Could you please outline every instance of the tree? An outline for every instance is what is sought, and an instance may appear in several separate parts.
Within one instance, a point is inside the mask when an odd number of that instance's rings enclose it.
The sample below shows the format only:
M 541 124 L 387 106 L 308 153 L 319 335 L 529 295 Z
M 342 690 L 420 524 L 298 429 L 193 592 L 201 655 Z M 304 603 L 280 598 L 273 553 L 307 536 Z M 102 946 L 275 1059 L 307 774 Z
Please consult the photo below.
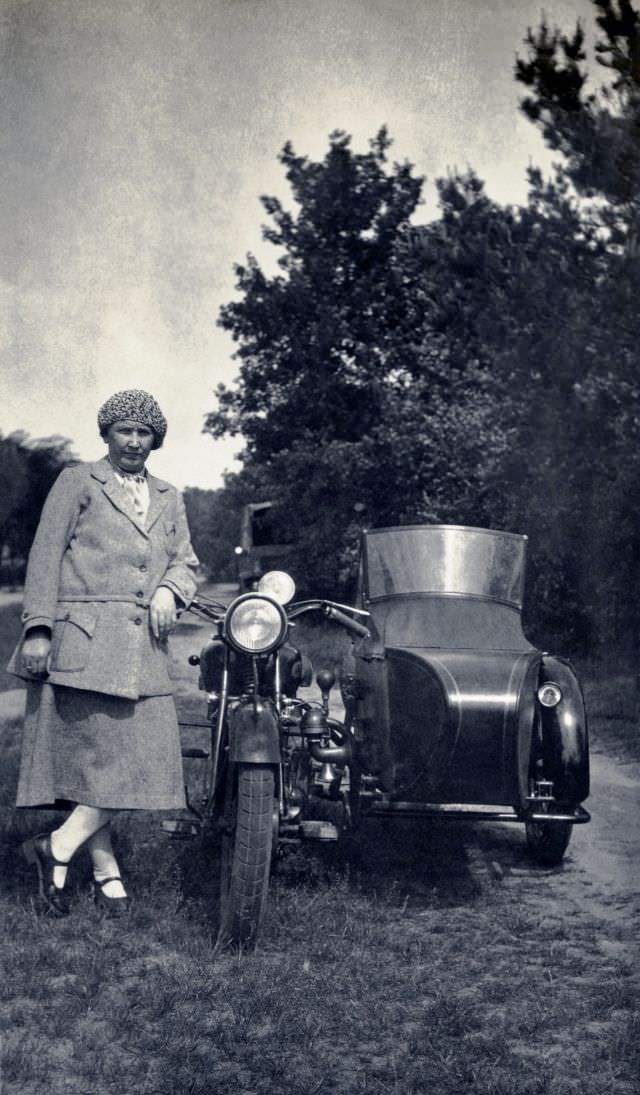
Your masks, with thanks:
M 640 246 L 640 17 L 629 0 L 593 0 L 600 36 L 595 45 L 595 59 L 613 78 L 597 91 L 588 91 L 584 30 L 579 21 L 572 36 L 566 36 L 543 21 L 536 33 L 529 29 L 526 40 L 529 50 L 529 59 L 516 61 L 516 78 L 532 91 L 520 102 L 524 113 L 541 128 L 546 144 L 563 155 L 561 172 L 575 186 L 577 193 L 588 199 L 604 199 L 589 211 L 609 230 L 611 242 L 636 254 Z
M 276 226 L 263 230 L 266 238 L 283 250 L 279 275 L 267 279 L 253 258 L 237 270 L 241 300 L 222 308 L 220 323 L 235 335 L 241 372 L 235 389 L 218 388 L 218 409 L 208 416 L 207 427 L 215 436 L 242 431 L 247 442 L 245 474 L 252 468 L 264 495 L 273 500 L 284 538 L 295 543 L 292 560 L 298 579 L 320 591 L 343 589 L 353 571 L 354 549 L 360 521 L 377 525 L 424 519 L 454 512 L 477 512 L 480 489 L 474 489 L 491 406 L 489 373 L 461 337 L 454 353 L 447 339 L 455 322 L 445 322 L 436 284 L 430 279 L 424 244 L 416 248 L 408 232 L 409 218 L 418 205 L 421 184 L 408 165 L 387 167 L 388 137 L 382 129 L 364 156 L 352 153 L 347 135 L 334 133 L 324 162 L 312 163 L 286 146 L 281 157 L 298 206 L 295 217 L 273 199 L 262 199 Z M 461 183 L 473 197 L 482 184 Z M 443 195 L 443 205 L 453 205 L 453 191 Z M 427 245 L 441 246 L 429 236 Z
M 0 539 L 3 555 L 10 560 L 9 567 L 14 577 L 20 577 L 24 570 L 24 563 L 32 543 L 45 499 L 60 471 L 75 459 L 70 449 L 71 443 L 68 439 L 58 436 L 41 439 L 32 439 L 25 431 L 16 431 L 5 438 L 0 437 L 0 453 L 2 469 L 0 476 Z
M 198 488 L 186 488 L 183 493 L 192 542 L 198 559 L 211 578 L 216 581 L 231 580 L 235 577 L 234 549 L 239 542 L 241 512 L 241 508 L 234 500 L 232 491 L 224 487 L 218 490 L 205 490 Z
M 214 436 L 241 432 L 246 440 L 248 456 L 267 463 L 275 454 L 290 447 L 292 437 L 309 430 L 324 442 L 334 438 L 345 441 L 358 439 L 379 417 L 381 384 L 393 365 L 393 334 L 402 323 L 393 254 L 393 241 L 418 204 L 422 182 L 411 175 L 411 165 L 395 165 L 389 173 L 386 169 L 389 140 L 384 128 L 371 143 L 368 154 L 353 154 L 347 134 L 333 133 L 325 162 L 315 163 L 295 154 L 289 143 L 280 156 L 298 208 L 298 216 L 288 213 L 274 197 L 261 199 L 275 226 L 263 228 L 264 237 L 283 251 L 279 264 L 284 273 L 267 279 L 253 257 L 236 269 L 238 289 L 243 298 L 222 308 L 219 322 L 238 342 L 239 380 L 233 390 L 218 386 L 218 409 L 208 416 L 206 427 Z
M 286 539 L 295 542 L 292 563 L 317 592 L 345 589 L 352 574 L 359 526 L 431 521 L 488 525 L 528 533 L 532 542 L 530 621 L 534 634 L 573 650 L 640 628 L 625 589 L 640 579 L 640 538 L 635 534 L 635 497 L 640 469 L 640 362 L 634 310 L 640 284 L 637 253 L 638 18 L 629 3 L 594 0 L 602 36 L 595 54 L 614 79 L 597 93 L 589 91 L 582 27 L 569 38 L 543 24 L 527 35 L 528 61 L 518 60 L 516 77 L 529 88 L 522 108 L 562 157 L 550 181 L 531 168 L 529 199 L 521 209 L 491 203 L 473 170 L 438 181 L 440 213 L 430 224 L 411 225 L 422 187 L 408 165 L 388 167 L 389 137 L 381 130 L 364 157 L 353 153 L 346 135 L 333 133 L 326 159 L 314 164 L 285 147 L 281 158 L 297 203 L 293 214 L 273 199 L 262 199 L 273 223 L 264 236 L 281 250 L 279 274 L 267 278 L 253 258 L 237 269 L 240 298 L 222 309 L 220 322 L 236 339 L 241 374 L 234 389 L 218 388 L 218 408 L 207 419 L 212 434 L 243 433 L 248 443 L 237 487 L 258 491 L 244 500 L 272 499 Z M 611 545 L 618 537 L 616 565 L 611 567 Z
M 573 203 L 578 249 L 587 242 L 586 261 L 576 264 L 576 246 L 566 249 L 572 283 L 555 327 L 557 345 L 547 357 L 547 386 L 541 389 L 543 412 L 556 437 L 546 444 L 546 462 L 554 481 L 552 521 L 546 518 L 545 542 L 551 558 L 561 558 L 600 640 L 639 652 L 637 611 L 625 592 L 640 580 L 640 546 L 634 513 L 640 470 L 640 353 L 635 319 L 640 278 L 640 19 L 629 0 L 593 0 L 600 35 L 595 45 L 595 59 L 610 75 L 609 83 L 594 92 L 589 87 L 584 29 L 579 24 L 569 37 L 545 23 L 527 35 L 528 60 L 517 60 L 516 78 L 531 90 L 521 104 L 526 115 L 539 126 L 548 145 L 562 154 L 554 182 L 544 187 L 538 174 L 535 181 L 547 220 L 552 220 L 561 195 L 566 205 L 571 187 L 578 199 Z M 531 439 L 522 428 L 518 439 L 531 456 Z M 531 490 L 531 502 L 541 501 L 539 491 Z

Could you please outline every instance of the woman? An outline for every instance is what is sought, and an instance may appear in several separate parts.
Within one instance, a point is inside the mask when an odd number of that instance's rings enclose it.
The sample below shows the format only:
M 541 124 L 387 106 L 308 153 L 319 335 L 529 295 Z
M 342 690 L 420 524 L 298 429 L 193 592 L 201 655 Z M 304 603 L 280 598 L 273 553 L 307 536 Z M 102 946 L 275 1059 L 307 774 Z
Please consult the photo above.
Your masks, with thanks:
M 77 803 L 64 822 L 49 834 L 39 834 L 23 846 L 26 857 L 37 869 L 40 895 L 48 912 L 61 917 L 70 911 L 66 879 L 68 864 L 76 851 L 85 844 L 92 859 L 95 903 L 103 911 L 116 917 L 128 909 L 128 899 L 111 843 L 111 817 L 120 809 L 175 809 L 185 806 L 178 725 L 168 670 L 167 637 L 177 621 L 177 611 L 188 606 L 195 591 L 194 571 L 196 567 L 182 498 L 175 487 L 146 473 L 148 453 L 162 445 L 168 424 L 154 397 L 141 390 L 117 392 L 99 409 L 98 428 L 109 449 L 103 460 L 62 470 L 46 502 L 29 558 L 24 594 L 23 637 L 8 668 L 29 681 L 17 801 L 19 807 Z

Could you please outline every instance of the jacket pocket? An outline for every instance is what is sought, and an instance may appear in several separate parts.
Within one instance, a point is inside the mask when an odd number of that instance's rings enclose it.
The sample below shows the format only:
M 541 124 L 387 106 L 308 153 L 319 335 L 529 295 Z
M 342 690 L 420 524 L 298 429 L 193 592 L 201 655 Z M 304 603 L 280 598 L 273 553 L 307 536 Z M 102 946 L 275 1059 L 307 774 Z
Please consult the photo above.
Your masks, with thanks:
M 54 624 L 50 661 L 50 670 L 59 672 L 85 669 L 88 660 L 91 644 L 97 621 L 98 613 L 97 609 L 87 606 L 75 606 L 67 611 L 58 610 Z

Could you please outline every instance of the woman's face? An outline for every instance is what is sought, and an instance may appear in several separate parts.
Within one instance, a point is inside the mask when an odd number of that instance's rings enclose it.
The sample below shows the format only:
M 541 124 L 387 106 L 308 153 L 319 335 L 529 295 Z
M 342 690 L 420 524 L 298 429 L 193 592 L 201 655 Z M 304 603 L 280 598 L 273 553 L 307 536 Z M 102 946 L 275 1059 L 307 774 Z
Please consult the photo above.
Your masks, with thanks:
M 109 458 L 114 466 L 124 472 L 137 473 L 142 470 L 154 443 L 154 434 L 150 427 L 130 419 L 116 421 L 110 426 L 106 436 Z

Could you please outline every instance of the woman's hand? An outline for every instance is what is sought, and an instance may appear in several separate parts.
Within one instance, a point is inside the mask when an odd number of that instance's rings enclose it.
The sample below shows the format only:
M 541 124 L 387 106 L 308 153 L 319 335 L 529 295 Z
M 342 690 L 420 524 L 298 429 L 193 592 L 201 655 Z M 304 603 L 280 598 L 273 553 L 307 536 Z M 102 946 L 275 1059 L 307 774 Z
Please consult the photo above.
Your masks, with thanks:
M 48 672 L 47 664 L 51 646 L 51 635 L 48 628 L 36 627 L 28 632 L 23 642 L 21 655 L 24 670 L 35 676 L 46 676 Z
M 154 637 L 160 641 L 165 641 L 171 630 L 175 627 L 177 620 L 176 602 L 172 591 L 168 587 L 158 586 L 150 601 L 150 625 Z

